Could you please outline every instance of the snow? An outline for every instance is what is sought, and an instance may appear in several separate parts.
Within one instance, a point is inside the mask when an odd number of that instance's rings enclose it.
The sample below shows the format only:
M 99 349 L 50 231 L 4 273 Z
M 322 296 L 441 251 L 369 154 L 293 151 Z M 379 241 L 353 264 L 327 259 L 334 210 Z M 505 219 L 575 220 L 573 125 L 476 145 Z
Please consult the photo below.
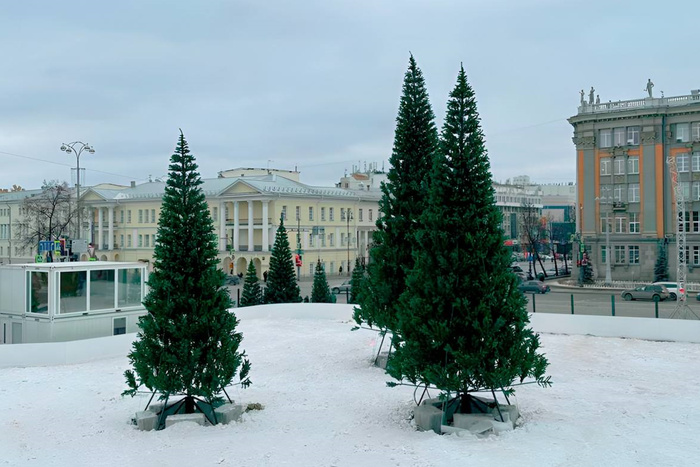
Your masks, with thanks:
M 516 395 L 522 416 L 516 430 L 484 438 L 417 432 L 412 424 L 413 390 L 408 387 L 387 388 L 388 377 L 371 363 L 377 344 L 377 334 L 363 329 L 351 333 L 347 306 L 298 304 L 236 310 L 244 337 L 243 346 L 251 359 L 253 385 L 247 389 L 232 388 L 229 393 L 238 403 L 262 403 L 264 410 L 247 412 L 240 423 L 207 427 L 184 422 L 159 432 L 141 432 L 130 424 L 130 418 L 147 403 L 147 394 L 125 399 L 119 395 L 125 387 L 123 373 L 129 366 L 125 356 L 72 365 L 3 369 L 0 390 L 0 464 L 46 466 L 123 465 L 355 466 L 360 465 L 416 466 L 491 465 L 508 466 L 551 465 L 637 465 L 672 466 L 697 465 L 700 454 L 700 404 L 696 395 L 700 382 L 700 344 L 582 336 L 541 334 L 542 347 L 548 358 L 554 386 L 545 390 L 534 385 L 518 386 Z

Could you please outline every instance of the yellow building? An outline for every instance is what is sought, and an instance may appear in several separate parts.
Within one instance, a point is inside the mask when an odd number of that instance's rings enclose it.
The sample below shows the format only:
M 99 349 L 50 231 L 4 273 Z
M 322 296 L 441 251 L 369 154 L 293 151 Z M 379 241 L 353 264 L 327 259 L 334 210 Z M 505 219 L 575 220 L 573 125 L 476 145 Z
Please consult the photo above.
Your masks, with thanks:
M 292 251 L 302 250 L 302 266 L 299 271 L 302 277 L 313 276 L 314 267 L 318 258 L 324 264 L 327 274 L 349 275 L 357 256 L 366 260 L 378 214 L 378 201 L 382 192 L 311 186 L 301 183 L 297 172 L 268 169 L 234 169 L 220 172 L 217 179 L 203 179 L 202 187 L 209 205 L 219 243 L 219 256 L 223 270 L 232 274 L 244 273 L 252 260 L 260 277 L 269 267 L 270 253 L 281 217 L 284 218 Z M 87 189 L 81 197 L 82 206 L 88 213 L 82 237 L 93 241 L 97 258 L 104 261 L 152 261 L 153 250 L 157 237 L 157 228 L 165 182 L 153 181 L 138 185 L 132 183 L 129 187 L 99 186 Z M 87 260 L 87 254 L 82 254 L 80 259 Z

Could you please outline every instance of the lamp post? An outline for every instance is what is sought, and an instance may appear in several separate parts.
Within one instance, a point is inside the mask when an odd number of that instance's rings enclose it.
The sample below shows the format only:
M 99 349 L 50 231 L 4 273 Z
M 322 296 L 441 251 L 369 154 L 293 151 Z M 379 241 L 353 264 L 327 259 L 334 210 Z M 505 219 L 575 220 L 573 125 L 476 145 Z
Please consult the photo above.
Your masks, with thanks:
M 610 234 L 611 226 L 609 216 L 610 218 L 610 214 L 609 210 L 606 210 L 605 225 L 605 236 L 606 262 L 606 266 L 605 285 L 609 286 L 612 282 L 611 273 L 611 259 L 610 238 Z M 598 209 L 600 213 L 601 200 L 600 196 L 595 198 L 598 203 Z M 602 222 L 601 227 L 602 229 Z
M 347 213 L 346 220 L 347 218 L 347 239 L 346 237 L 347 245 L 347 276 L 350 276 L 350 238 L 349 234 L 350 232 L 349 228 L 350 226 L 350 222 L 352 219 L 352 212 L 350 208 L 348 208 Z
M 80 141 L 76 141 L 68 144 L 63 143 L 60 150 L 69 154 L 74 153 L 76 156 L 76 188 L 77 192 L 76 196 L 77 218 L 78 224 L 76 238 L 79 239 L 82 237 L 82 227 L 81 220 L 80 199 L 80 155 L 84 152 L 94 154 L 95 150 L 88 144 Z

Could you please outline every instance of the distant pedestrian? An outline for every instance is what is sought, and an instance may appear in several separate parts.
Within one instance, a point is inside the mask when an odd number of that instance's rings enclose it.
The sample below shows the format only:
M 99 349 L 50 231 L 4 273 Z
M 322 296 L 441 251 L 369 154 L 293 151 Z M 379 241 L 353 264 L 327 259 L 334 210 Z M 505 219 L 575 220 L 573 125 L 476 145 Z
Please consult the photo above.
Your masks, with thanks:
M 265 282 L 267 282 L 268 275 L 268 271 L 264 271 L 263 274 L 264 283 Z
M 238 276 L 241 280 L 243 278 L 243 274 L 241 271 L 238 275 Z
M 343 268 L 341 265 L 339 268 L 339 275 L 342 275 L 343 269 Z

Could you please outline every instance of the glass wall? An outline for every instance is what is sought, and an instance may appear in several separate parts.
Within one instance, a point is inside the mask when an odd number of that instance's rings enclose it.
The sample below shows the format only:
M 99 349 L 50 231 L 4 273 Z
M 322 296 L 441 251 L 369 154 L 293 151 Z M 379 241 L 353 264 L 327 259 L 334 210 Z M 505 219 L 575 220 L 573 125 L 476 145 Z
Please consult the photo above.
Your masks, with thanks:
M 28 273 L 28 283 L 31 285 L 28 291 L 27 304 L 27 312 L 47 314 L 48 312 L 48 272 L 29 271 Z
M 120 269 L 117 271 L 118 279 L 118 287 L 117 291 L 118 297 L 118 307 L 138 306 L 142 303 L 141 288 L 142 273 L 141 269 Z
M 115 270 L 92 270 L 90 273 L 90 310 L 115 309 Z
M 60 290 L 59 313 L 87 312 L 87 271 L 62 271 L 60 274 Z

